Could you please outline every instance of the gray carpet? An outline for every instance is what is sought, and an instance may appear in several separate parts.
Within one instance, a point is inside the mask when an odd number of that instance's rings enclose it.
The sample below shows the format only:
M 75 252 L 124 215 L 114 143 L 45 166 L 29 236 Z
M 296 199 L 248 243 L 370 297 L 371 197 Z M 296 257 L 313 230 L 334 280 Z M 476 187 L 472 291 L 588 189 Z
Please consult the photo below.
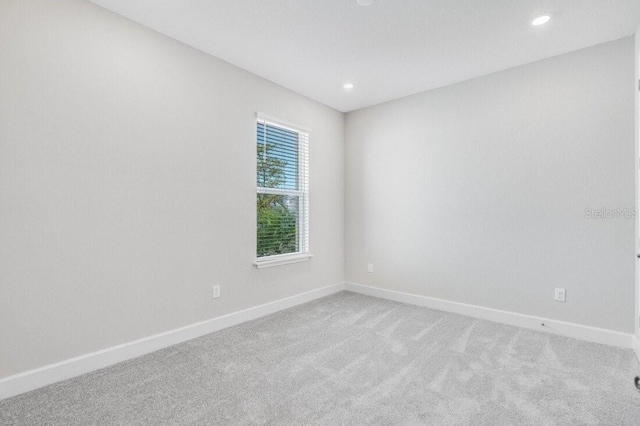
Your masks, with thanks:
M 635 391 L 631 380 L 640 368 L 631 350 L 623 350 L 350 293 L 342 293 L 231 328 L 89 374 L 8 399 L 0 402 L 0 424 L 49 424 L 72 425 L 111 424 L 229 424 L 322 425 L 461 424 L 465 425 L 640 424 L 640 393 Z

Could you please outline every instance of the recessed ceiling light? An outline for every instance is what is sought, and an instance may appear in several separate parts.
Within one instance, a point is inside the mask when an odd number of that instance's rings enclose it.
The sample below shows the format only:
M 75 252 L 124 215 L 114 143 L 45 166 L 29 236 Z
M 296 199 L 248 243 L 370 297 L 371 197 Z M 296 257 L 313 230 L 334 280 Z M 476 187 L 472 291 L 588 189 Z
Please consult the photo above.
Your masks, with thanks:
M 368 6 L 372 4 L 373 2 L 373 0 L 357 0 L 358 5 L 363 6 Z
M 551 18 L 552 17 L 548 14 L 544 14 L 537 17 L 530 23 L 535 26 L 539 26 L 548 23 Z
M 350 83 L 346 83 L 342 86 L 346 89 L 349 90 L 349 89 L 353 89 L 354 88 L 354 84 Z

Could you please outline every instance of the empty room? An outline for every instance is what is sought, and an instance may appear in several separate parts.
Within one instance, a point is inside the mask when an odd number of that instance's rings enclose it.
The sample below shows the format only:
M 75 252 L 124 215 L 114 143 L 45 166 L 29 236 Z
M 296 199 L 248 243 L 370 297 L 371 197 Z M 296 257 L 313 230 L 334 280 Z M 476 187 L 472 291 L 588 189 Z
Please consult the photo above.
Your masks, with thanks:
M 640 93 L 640 1 L 627 0 L 0 0 L 0 425 L 640 425 L 640 222 L 638 218 Z

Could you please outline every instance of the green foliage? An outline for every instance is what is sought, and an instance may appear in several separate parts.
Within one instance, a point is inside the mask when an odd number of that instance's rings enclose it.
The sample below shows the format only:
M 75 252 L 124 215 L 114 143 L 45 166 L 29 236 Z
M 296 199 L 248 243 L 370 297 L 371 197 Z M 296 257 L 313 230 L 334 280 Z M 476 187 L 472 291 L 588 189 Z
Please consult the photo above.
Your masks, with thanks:
M 259 144 L 257 147 L 257 166 L 258 186 L 265 188 L 274 188 L 280 186 L 285 181 L 285 168 L 287 164 L 285 160 L 270 155 L 270 151 L 274 148 L 272 144 Z
M 258 199 L 257 253 L 258 257 L 297 252 L 297 221 L 296 214 L 288 208 L 282 196 L 259 194 Z
M 257 201 L 257 256 L 260 257 L 297 252 L 297 214 L 289 206 L 287 197 L 283 195 L 258 194 Z M 258 145 L 257 156 L 258 186 L 272 188 L 277 187 L 284 182 L 285 174 L 284 169 L 287 163 L 283 160 L 269 155 L 273 147 L 268 145 Z

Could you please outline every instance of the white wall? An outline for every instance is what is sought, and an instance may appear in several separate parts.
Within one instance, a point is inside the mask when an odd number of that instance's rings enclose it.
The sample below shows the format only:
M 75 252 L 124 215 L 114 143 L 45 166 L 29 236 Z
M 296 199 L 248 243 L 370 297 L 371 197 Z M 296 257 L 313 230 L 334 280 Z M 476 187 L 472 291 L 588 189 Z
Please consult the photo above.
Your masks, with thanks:
M 3 0 L 0 4 L 0 260 L 0 378 L 43 365 L 343 281 L 343 157 L 344 115 L 86 2 L 69 0 Z M 255 118 L 256 110 L 311 127 L 311 248 L 315 257 L 308 262 L 259 270 L 252 266 L 255 250 Z M 222 284 L 222 298 L 211 300 L 212 284 Z
M 634 38 L 627 38 L 350 113 L 346 120 L 346 281 L 470 304 L 627 332 L 634 331 L 634 219 L 586 219 L 585 208 L 634 208 Z M 567 288 L 567 303 L 554 302 L 554 287 Z M 366 273 L 369 260 L 374 264 L 374 273 Z
M 635 95 L 635 129 L 636 133 L 635 152 L 636 165 L 635 169 L 636 207 L 640 211 L 640 158 L 640 26 L 638 26 L 635 35 L 635 82 L 636 86 Z M 635 319 L 635 329 L 636 335 L 640 336 L 640 273 L 639 262 L 636 260 L 635 279 L 636 284 L 635 291 L 636 293 L 635 298 L 636 302 Z M 640 255 L 640 214 L 636 219 L 636 253 Z

